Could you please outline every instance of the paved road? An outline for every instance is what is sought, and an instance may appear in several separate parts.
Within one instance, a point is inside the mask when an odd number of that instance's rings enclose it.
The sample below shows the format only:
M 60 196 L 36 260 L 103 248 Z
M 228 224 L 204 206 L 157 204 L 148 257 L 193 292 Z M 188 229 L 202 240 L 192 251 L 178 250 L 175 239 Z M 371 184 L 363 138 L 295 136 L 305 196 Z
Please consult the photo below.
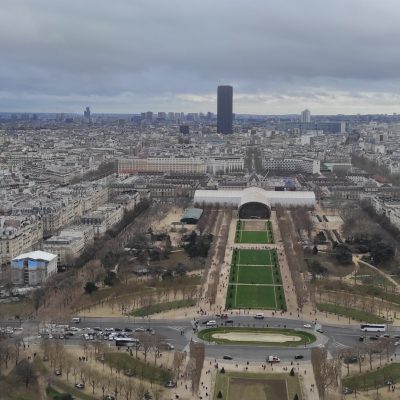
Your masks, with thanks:
M 351 348 L 358 344 L 361 333 L 359 327 L 334 325 L 323 325 L 324 334 L 313 332 L 317 337 L 317 341 L 308 347 L 287 348 L 278 346 L 272 347 L 245 345 L 226 345 L 206 344 L 206 355 L 217 359 L 227 355 L 233 356 L 235 360 L 264 361 L 268 354 L 277 354 L 283 360 L 293 360 L 294 354 L 302 354 L 306 360 L 310 358 L 310 347 L 324 345 L 330 352 L 344 348 Z M 190 340 L 198 340 L 197 335 L 193 334 L 192 320 L 188 319 L 170 320 L 159 320 L 151 318 L 135 318 L 131 317 L 119 318 L 89 318 L 85 317 L 77 327 L 82 328 L 88 328 L 99 327 L 103 329 L 107 327 L 120 328 L 128 327 L 134 330 L 139 327 L 144 328 L 150 327 L 165 337 L 167 341 L 174 345 L 177 350 L 187 350 Z M 234 322 L 233 326 L 270 327 L 283 327 L 307 330 L 302 326 L 311 321 L 298 320 L 286 318 L 267 318 L 258 321 L 251 316 L 236 316 L 231 318 Z M 32 321 L 22 322 L 24 336 L 37 337 L 39 326 L 38 322 Z M 81 344 L 82 338 L 78 336 L 65 341 L 68 344 Z M 389 327 L 390 336 L 400 335 L 400 328 Z M 7 326 L 20 325 L 17 321 L 0 322 L 0 326 Z M 224 320 L 215 318 L 219 324 L 223 324 Z M 213 318 L 209 316 L 199 320 L 202 321 Z M 367 334 L 367 340 L 374 334 Z M 204 329 L 205 325 L 200 325 L 200 329 Z

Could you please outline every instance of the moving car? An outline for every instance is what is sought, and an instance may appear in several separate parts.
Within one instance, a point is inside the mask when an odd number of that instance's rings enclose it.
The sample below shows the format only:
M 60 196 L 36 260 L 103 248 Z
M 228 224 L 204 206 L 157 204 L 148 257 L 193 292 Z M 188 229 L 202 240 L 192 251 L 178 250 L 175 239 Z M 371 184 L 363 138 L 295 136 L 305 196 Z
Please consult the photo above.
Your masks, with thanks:
M 170 343 L 165 343 L 165 345 L 168 351 L 169 350 L 173 350 L 176 348 Z
M 313 328 L 312 327 L 312 325 L 310 324 L 304 324 L 303 327 L 309 329 Z
M 303 355 L 299 354 L 297 355 L 296 356 L 295 354 L 294 359 L 298 360 L 296 359 L 302 359 L 305 357 Z
M 84 383 L 80 382 L 79 382 L 75 384 L 75 387 L 79 389 L 84 389 L 85 387 Z
M 209 320 L 206 324 L 207 327 L 210 327 L 217 326 L 217 324 L 215 320 Z
M 344 387 L 342 391 L 343 394 L 346 395 L 354 393 L 352 392 L 354 391 L 350 388 L 346 387 Z
M 229 355 L 225 355 L 224 354 L 223 359 L 228 360 L 233 360 L 233 357 Z
M 133 377 L 135 374 L 135 372 L 133 370 L 129 369 L 127 370 L 126 371 L 125 369 L 124 374 L 129 377 Z
M 263 313 L 258 313 L 253 317 L 256 319 L 264 319 L 264 317 Z

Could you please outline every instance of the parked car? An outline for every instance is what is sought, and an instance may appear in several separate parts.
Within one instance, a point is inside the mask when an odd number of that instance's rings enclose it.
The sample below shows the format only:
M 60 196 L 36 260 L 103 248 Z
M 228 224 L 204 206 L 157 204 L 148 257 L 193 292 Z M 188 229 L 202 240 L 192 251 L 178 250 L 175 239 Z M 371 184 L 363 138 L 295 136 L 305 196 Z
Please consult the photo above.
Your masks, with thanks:
M 346 358 L 345 356 L 343 360 L 345 364 L 357 363 L 358 362 L 358 358 L 357 355 L 352 355 L 347 357 Z
M 345 395 L 352 394 L 353 392 L 353 390 L 352 389 L 348 387 L 344 387 L 342 391 L 343 394 Z
M 294 356 L 294 359 L 299 360 L 297 359 L 302 359 L 305 357 L 303 355 L 299 354 L 298 354 Z
M 75 384 L 75 387 L 79 389 L 84 389 L 85 387 L 84 383 L 80 382 L 79 382 Z
M 135 332 L 144 332 L 146 331 L 142 328 L 137 328 L 136 327 Z
M 229 355 L 225 355 L 224 354 L 223 359 L 228 360 L 233 360 L 233 357 Z
M 59 369 L 55 369 L 54 373 L 55 373 L 56 376 L 61 376 L 62 374 L 61 370 Z
M 167 382 L 164 386 L 167 388 L 175 388 L 177 385 L 177 383 L 171 380 Z
M 135 374 L 135 372 L 133 370 L 129 369 L 127 370 L 126 371 L 125 369 L 124 374 L 129 377 L 133 377 Z
M 124 331 L 127 332 L 131 332 L 134 331 L 130 328 L 124 328 Z

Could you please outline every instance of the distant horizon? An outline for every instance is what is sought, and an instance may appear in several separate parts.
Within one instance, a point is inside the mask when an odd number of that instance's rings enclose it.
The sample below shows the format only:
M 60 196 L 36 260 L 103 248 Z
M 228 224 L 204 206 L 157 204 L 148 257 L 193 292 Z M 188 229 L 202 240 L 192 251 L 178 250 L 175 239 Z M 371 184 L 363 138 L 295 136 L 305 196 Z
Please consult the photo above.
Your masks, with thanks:
M 143 113 L 148 112 L 153 112 L 153 117 L 157 119 L 157 112 L 163 112 L 168 114 L 168 112 L 179 113 L 184 113 L 184 115 L 193 114 L 200 114 L 207 115 L 207 112 L 212 112 L 215 119 L 218 113 L 210 111 L 205 112 L 201 111 L 191 111 L 187 112 L 179 111 L 155 111 L 149 110 L 138 112 L 94 112 L 91 108 L 91 116 L 113 115 L 126 116 L 139 116 Z M 78 116 L 83 116 L 83 108 L 81 112 L 45 111 L 0 111 L 0 115 L 34 115 L 32 114 L 41 115 L 61 115 L 59 114 Z M 316 117 L 338 117 L 342 116 L 346 117 L 355 116 L 393 116 L 400 115 L 400 113 L 367 113 L 345 114 L 341 113 L 337 114 L 313 114 L 310 109 L 311 114 L 311 118 Z M 276 114 L 238 113 L 234 113 L 236 117 L 248 116 L 257 117 L 299 117 L 300 119 L 301 112 L 299 113 Z
M 372 0 L 338 0 L 329 3 L 317 0 L 274 2 L 255 0 L 249 2 L 225 0 L 194 2 L 147 0 L 135 1 L 121 0 L 116 4 L 103 0 L 59 0 L 3 0 L 0 18 L 0 50 L 2 57 L 0 68 L 0 108 L 6 112 L 30 112 L 79 113 L 81 104 L 88 104 L 99 113 L 132 113 L 137 110 L 156 109 L 177 109 L 187 113 L 195 109 L 199 112 L 216 111 L 217 85 L 231 85 L 234 90 L 234 113 L 251 115 L 287 115 L 309 108 L 314 115 L 400 114 L 400 53 L 398 49 L 400 2 L 388 0 L 382 4 Z

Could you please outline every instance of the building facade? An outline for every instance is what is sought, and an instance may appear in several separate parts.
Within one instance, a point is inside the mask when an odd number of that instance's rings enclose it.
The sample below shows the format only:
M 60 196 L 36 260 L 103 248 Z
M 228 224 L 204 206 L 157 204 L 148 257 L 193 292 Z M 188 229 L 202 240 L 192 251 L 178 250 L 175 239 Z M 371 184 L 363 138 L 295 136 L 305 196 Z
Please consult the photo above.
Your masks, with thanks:
M 223 86 L 218 86 L 217 93 L 217 132 L 224 134 L 233 134 L 232 122 L 233 124 L 233 87 L 225 85 Z
M 205 161 L 196 157 L 150 157 L 148 158 L 143 158 L 121 159 L 118 160 L 118 173 L 122 175 L 127 175 L 142 172 L 150 173 L 159 172 L 186 173 L 205 173 L 207 166 Z
M 14 258 L 11 262 L 11 282 L 16 285 L 22 285 L 26 286 L 39 285 L 45 282 L 49 277 L 57 272 L 57 255 L 41 251 L 35 251 L 22 254 Z
M 316 159 L 312 159 L 306 158 L 302 159 L 282 158 L 265 158 L 263 165 L 265 169 L 270 170 L 278 170 L 296 172 L 300 173 L 319 174 L 320 172 L 320 160 Z

